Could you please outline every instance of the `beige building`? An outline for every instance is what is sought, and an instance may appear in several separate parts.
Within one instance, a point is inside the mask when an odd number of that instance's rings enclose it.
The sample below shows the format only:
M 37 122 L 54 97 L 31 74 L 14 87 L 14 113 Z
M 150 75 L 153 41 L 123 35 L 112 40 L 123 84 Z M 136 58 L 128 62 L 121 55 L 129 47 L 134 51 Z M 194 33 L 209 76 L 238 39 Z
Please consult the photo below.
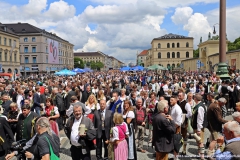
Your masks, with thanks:
M 180 35 L 178 35 L 170 33 L 160 37 L 156 38 L 153 39 L 151 43 L 151 50 L 148 50 L 148 54 L 146 58 L 146 67 L 156 64 L 166 67 L 171 68 L 180 67 L 181 61 L 187 58 L 193 58 L 193 38 Z
M 148 54 L 148 50 L 143 50 L 142 52 L 137 55 L 137 65 L 139 65 L 143 66 L 143 67 L 147 65 L 147 63 L 146 59 Z
M 215 67 L 219 62 L 219 39 L 214 36 L 213 37 L 202 43 L 200 42 L 198 46 L 199 48 L 199 58 L 196 58 L 186 59 L 182 61 L 183 67 L 185 71 L 198 71 L 196 70 L 205 71 L 211 71 L 215 70 L 216 72 L 217 67 Z M 230 61 L 233 59 L 235 59 L 238 53 L 238 51 L 234 51 L 232 52 L 227 52 L 227 62 L 230 66 Z M 201 64 L 197 66 L 197 61 L 200 61 L 201 63 Z M 228 45 L 226 45 L 226 52 L 228 49 Z M 238 59 L 235 60 L 238 61 Z M 228 44 L 228 41 L 227 42 Z
M 123 63 L 114 57 L 110 56 L 107 55 L 99 51 L 95 52 L 87 52 L 81 51 L 83 52 L 76 52 L 74 53 L 74 57 L 78 57 L 82 59 L 85 63 L 93 61 L 94 62 L 102 62 L 104 64 L 104 68 L 101 69 L 103 70 L 116 69 L 121 67 L 123 64 Z
M 19 37 L 7 27 L 7 26 L 0 23 L 0 60 L 1 68 L 3 73 L 19 73 L 20 65 L 20 61 L 19 56 L 20 58 L 19 49 Z
M 40 73 L 53 72 L 61 70 L 65 68 L 72 69 L 74 65 L 73 54 L 73 47 L 74 45 L 63 39 L 59 37 L 54 33 L 48 32 L 43 29 L 38 28 L 27 23 L 17 23 L 15 24 L 5 24 L 10 30 L 19 36 L 20 60 L 21 66 L 20 68 L 23 75 L 27 74 L 28 75 L 32 73 L 36 73 L 36 74 Z

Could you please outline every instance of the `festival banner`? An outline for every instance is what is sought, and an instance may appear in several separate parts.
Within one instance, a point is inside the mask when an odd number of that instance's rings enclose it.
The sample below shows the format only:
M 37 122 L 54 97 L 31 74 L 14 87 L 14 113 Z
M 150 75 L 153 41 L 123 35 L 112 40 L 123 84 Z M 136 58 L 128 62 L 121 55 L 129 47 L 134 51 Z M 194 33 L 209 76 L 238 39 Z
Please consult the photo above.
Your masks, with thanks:
M 48 63 L 51 64 L 59 64 L 59 57 L 57 56 L 59 55 L 58 51 L 59 53 L 58 48 L 58 41 L 52 40 L 53 39 L 48 39 L 48 52 L 49 54 L 48 59 Z

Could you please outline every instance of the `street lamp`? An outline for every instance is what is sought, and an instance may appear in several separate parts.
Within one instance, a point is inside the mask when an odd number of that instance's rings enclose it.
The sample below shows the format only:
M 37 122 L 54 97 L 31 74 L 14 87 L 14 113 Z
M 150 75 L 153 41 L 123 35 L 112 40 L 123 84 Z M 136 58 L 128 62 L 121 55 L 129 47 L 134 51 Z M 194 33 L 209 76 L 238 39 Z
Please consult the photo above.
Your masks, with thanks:
M 220 11 L 220 18 L 219 16 L 220 22 L 220 27 L 219 38 L 220 36 L 219 45 L 219 62 L 218 66 L 217 75 L 222 79 L 228 79 L 230 78 L 228 74 L 228 65 L 224 62 L 226 62 L 226 0 L 220 0 L 220 8 L 219 13 Z
M 216 34 L 216 31 L 215 26 L 220 24 L 218 23 L 217 23 L 213 25 L 214 31 L 213 29 L 213 34 Z

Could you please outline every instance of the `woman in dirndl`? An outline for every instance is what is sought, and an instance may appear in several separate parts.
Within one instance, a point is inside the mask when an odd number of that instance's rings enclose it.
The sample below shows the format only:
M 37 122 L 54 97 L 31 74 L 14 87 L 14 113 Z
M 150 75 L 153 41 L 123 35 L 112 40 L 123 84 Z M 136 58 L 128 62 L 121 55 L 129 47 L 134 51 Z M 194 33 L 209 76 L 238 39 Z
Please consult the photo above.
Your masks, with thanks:
M 115 125 L 112 130 L 113 132 L 113 136 L 110 141 L 114 144 L 114 160 L 127 160 L 128 158 L 128 145 L 126 139 L 126 138 L 129 134 L 128 128 L 126 123 L 123 120 L 122 114 L 116 113 L 115 112 L 113 119 L 113 121 Z
M 94 115 L 95 114 L 93 114 L 95 110 L 99 110 L 100 108 L 100 106 L 94 94 L 91 94 L 88 98 L 86 102 L 85 103 L 85 108 L 86 108 L 85 112 L 85 116 L 86 116 L 92 120 L 93 122 Z
M 127 139 L 128 145 L 128 159 L 131 160 L 137 160 L 137 154 L 136 150 L 135 135 L 134 128 L 135 120 L 135 116 L 134 109 L 131 104 L 131 101 L 127 99 L 127 100 L 124 101 L 123 109 L 124 107 L 123 116 L 124 122 L 128 125 L 129 135 Z
M 46 105 L 44 113 L 42 116 L 44 116 L 48 118 L 51 126 L 51 128 L 58 137 L 59 135 L 59 129 L 58 125 L 56 121 L 60 116 L 58 109 L 56 106 L 53 106 L 53 102 L 51 98 L 47 98 L 46 103 Z

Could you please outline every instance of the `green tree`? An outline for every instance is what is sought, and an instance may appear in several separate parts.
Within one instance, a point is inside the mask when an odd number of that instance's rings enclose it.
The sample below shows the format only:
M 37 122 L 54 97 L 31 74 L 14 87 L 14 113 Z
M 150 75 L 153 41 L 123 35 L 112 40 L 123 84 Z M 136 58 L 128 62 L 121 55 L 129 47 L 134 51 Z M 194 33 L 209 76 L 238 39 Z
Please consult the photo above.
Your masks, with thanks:
M 238 38 L 236 38 L 234 42 L 229 42 L 228 45 L 228 51 L 231 51 L 240 49 L 240 37 Z
M 193 56 L 194 58 L 198 58 L 199 56 L 199 48 L 193 51 Z
M 84 62 L 81 58 L 77 57 L 75 57 L 74 60 L 74 68 L 82 68 L 83 70 L 84 66 Z
M 104 64 L 101 62 L 95 62 L 91 61 L 90 64 L 90 68 L 93 69 L 98 69 L 99 70 L 104 67 Z

